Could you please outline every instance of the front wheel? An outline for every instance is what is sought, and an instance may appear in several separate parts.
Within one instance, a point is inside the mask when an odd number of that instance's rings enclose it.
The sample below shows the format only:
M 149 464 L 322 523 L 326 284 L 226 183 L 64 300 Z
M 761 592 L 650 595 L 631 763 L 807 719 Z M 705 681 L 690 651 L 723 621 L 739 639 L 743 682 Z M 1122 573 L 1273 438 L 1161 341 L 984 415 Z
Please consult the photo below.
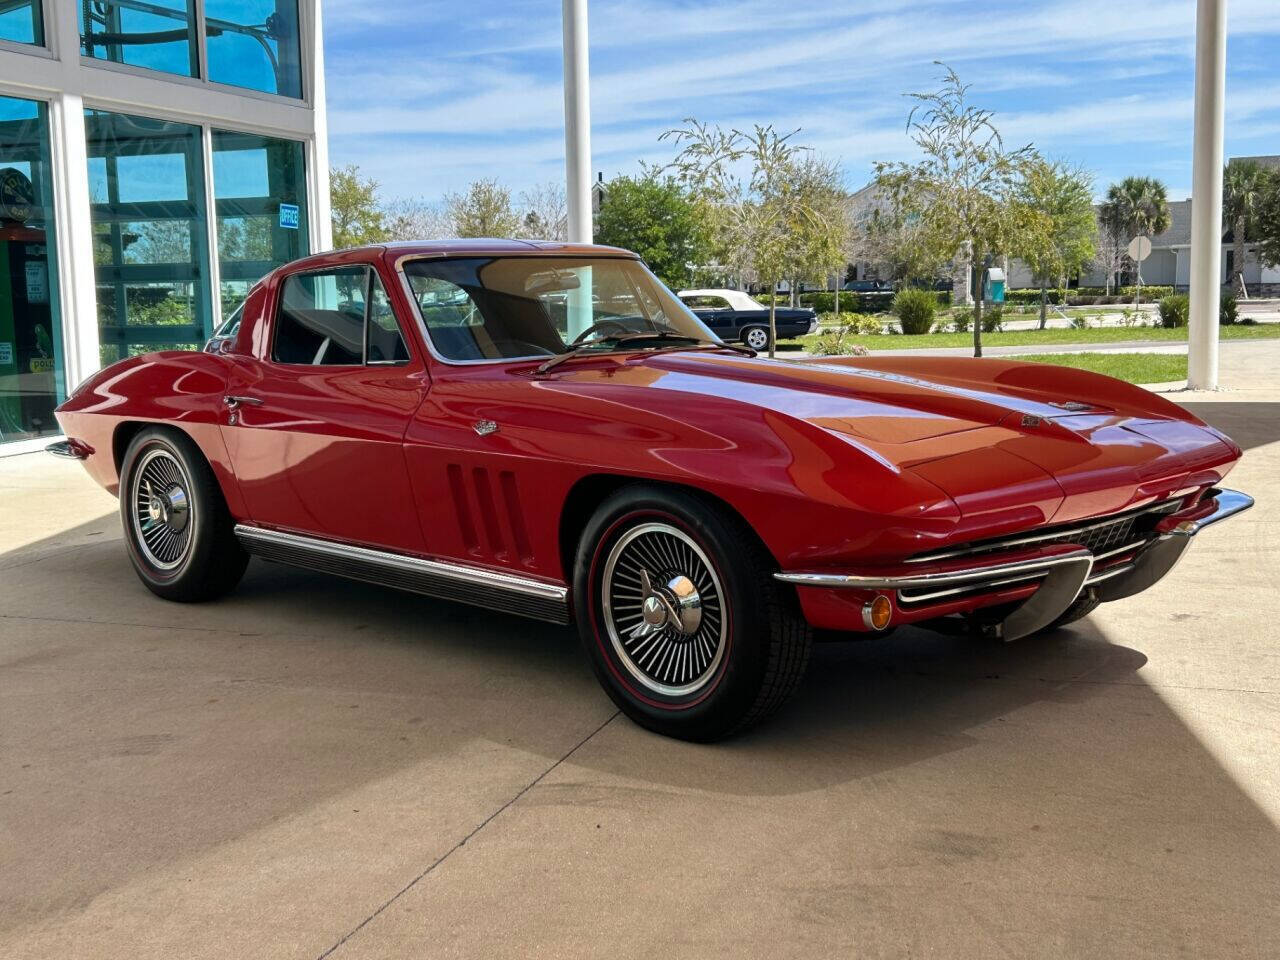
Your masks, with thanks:
M 807 664 L 812 638 L 790 592 L 774 580 L 772 560 L 740 518 L 711 501 L 689 492 L 638 485 L 621 490 L 600 507 L 581 537 L 575 567 L 574 600 L 584 646 L 599 680 L 618 706 L 641 726 L 682 739 L 710 742 L 741 731 L 778 709 L 798 686 Z
M 163 428 L 147 428 L 134 438 L 124 455 L 121 472 L 120 504 L 125 540 L 135 571 L 150 591 L 166 599 L 189 602 L 211 599 L 231 590 L 242 577 L 249 558 L 232 532 L 234 525 L 211 467 L 193 440 L 181 432 Z
M 750 327 L 745 330 L 742 335 L 742 339 L 745 345 L 754 350 L 759 351 L 767 350 L 769 346 L 769 333 L 767 328 L 759 327 Z

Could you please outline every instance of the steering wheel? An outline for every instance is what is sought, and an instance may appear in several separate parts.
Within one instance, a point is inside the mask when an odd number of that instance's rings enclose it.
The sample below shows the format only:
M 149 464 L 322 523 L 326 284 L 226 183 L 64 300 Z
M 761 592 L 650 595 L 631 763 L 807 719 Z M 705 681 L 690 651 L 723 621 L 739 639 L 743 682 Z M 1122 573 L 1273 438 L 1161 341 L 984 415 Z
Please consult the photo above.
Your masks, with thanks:
M 616 320 L 610 319 L 605 319 L 594 323 L 584 330 L 571 342 L 570 346 L 575 347 L 583 343 L 589 335 L 598 331 L 604 328 L 611 327 L 616 328 L 617 332 L 625 334 L 631 332 L 629 328 L 624 324 Z

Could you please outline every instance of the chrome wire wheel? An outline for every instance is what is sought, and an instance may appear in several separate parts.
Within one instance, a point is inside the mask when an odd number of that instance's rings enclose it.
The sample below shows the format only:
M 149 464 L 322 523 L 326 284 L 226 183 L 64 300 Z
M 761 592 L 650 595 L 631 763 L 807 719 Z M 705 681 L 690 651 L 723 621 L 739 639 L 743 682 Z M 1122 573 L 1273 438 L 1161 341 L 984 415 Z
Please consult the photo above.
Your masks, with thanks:
M 177 457 L 162 447 L 145 452 L 133 472 L 130 492 L 131 516 L 137 546 L 148 563 L 161 570 L 175 570 L 185 561 L 191 550 L 194 526 L 191 480 Z
M 723 586 L 706 554 L 688 535 L 668 523 L 650 522 L 628 529 L 614 544 L 605 561 L 601 583 L 602 611 L 614 652 L 629 674 L 648 690 L 669 697 L 684 697 L 699 691 L 715 677 L 728 645 Z

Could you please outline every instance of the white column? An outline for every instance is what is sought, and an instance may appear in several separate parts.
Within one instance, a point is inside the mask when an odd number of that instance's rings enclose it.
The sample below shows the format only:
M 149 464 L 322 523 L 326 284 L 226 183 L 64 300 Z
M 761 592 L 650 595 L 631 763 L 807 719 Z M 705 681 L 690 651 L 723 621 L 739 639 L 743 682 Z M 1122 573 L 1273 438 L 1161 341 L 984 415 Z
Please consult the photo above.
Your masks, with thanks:
M 563 43 L 568 224 L 567 229 L 569 242 L 592 243 L 590 116 L 588 23 L 587 0 L 563 0 Z
M 304 78 L 304 91 L 309 91 L 313 109 L 314 133 L 310 141 L 306 159 L 308 164 L 310 240 L 312 252 L 332 249 L 331 206 L 327 120 L 327 105 L 324 66 L 323 31 L 320 0 L 314 0 L 308 5 L 311 15 L 312 42 L 309 46 L 310 55 L 308 76 Z
M 87 156 L 83 100 L 78 94 L 62 93 L 50 101 L 51 140 L 57 256 L 67 389 L 72 389 L 100 367 L 99 339 Z
M 1198 0 L 1197 14 L 1190 283 L 1189 384 L 1190 389 L 1211 390 L 1218 388 L 1218 343 L 1221 260 L 1222 189 L 1226 35 L 1226 0 Z

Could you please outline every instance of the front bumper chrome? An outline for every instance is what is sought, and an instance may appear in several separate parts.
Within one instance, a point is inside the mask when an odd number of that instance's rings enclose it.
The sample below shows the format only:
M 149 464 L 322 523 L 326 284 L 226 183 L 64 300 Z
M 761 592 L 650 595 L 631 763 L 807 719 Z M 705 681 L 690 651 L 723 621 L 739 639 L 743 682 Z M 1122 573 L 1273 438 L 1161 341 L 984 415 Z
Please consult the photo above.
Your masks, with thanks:
M 993 629 L 1002 637 L 1010 640 L 1033 633 L 1057 619 L 1087 587 L 1103 602 L 1140 593 L 1165 576 L 1179 560 L 1193 536 L 1209 526 L 1249 509 L 1255 501 L 1247 495 L 1233 490 L 1210 491 L 1197 505 L 1168 514 L 1157 523 L 1150 538 L 1096 555 L 1082 544 L 1058 543 L 1035 547 L 1031 537 L 1027 549 L 939 559 L 923 564 L 910 562 L 869 572 L 778 572 L 775 579 L 798 587 L 863 590 L 869 592 L 895 591 L 898 607 L 919 610 L 956 600 L 966 594 L 980 598 L 983 592 L 1036 584 L 1036 590 Z M 1094 563 L 1111 560 L 1110 564 L 1095 572 Z M 1119 563 L 1115 555 L 1131 553 L 1130 557 Z

